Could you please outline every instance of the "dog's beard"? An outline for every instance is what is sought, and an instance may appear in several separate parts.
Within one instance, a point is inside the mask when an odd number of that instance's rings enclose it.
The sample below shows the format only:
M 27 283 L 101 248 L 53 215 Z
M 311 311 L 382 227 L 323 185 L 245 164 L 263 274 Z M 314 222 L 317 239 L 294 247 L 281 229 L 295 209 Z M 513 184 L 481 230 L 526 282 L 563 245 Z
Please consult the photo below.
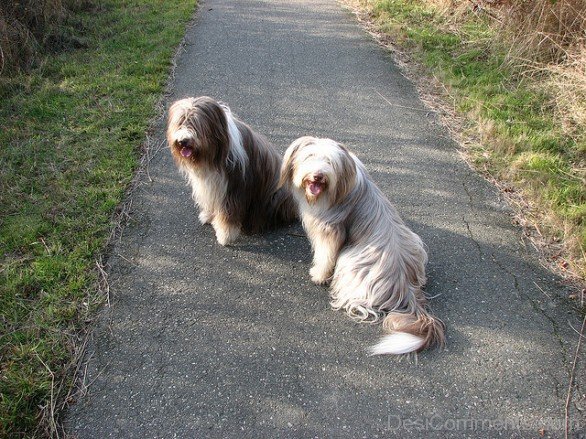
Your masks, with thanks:
M 319 202 L 324 202 L 330 198 L 330 191 L 335 188 L 336 181 L 336 177 L 333 171 L 333 167 L 327 161 L 310 157 L 309 159 L 297 164 L 296 171 L 293 176 L 293 185 L 301 192 L 303 192 L 305 199 L 309 204 L 314 205 Z
M 315 204 L 322 198 L 327 196 L 328 187 L 328 183 L 326 179 L 322 178 L 318 178 L 314 175 L 304 178 L 302 185 L 306 199 L 309 204 Z
M 194 130 L 187 127 L 180 127 L 174 134 L 175 139 L 171 147 L 175 149 L 179 156 L 185 159 L 192 160 L 196 159 L 195 149 L 196 147 L 196 141 L 197 135 Z
M 325 189 L 326 191 L 326 184 L 325 182 L 315 181 L 308 181 L 306 184 L 306 191 L 309 195 L 313 197 L 318 197 Z

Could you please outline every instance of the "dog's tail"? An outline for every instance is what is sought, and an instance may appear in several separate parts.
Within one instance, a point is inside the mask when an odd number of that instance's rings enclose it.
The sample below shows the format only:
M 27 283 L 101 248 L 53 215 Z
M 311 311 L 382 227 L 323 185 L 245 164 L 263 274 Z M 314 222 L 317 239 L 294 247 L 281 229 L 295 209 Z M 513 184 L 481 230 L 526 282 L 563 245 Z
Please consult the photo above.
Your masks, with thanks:
M 442 347 L 445 343 L 445 326 L 443 322 L 429 314 L 424 308 L 419 307 L 416 313 L 411 313 L 391 312 L 384 319 L 383 324 L 383 328 L 391 333 L 386 335 L 375 345 L 369 349 L 371 355 L 392 354 L 398 355 L 413 352 L 419 352 L 427 348 L 434 346 Z

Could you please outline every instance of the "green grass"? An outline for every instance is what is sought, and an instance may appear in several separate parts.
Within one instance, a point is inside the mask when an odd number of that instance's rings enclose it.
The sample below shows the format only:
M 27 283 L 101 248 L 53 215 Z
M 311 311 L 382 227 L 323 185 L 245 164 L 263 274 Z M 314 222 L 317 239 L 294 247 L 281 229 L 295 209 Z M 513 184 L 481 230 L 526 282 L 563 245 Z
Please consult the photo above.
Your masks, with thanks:
M 195 7 L 195 0 L 102 0 L 73 17 L 87 47 L 51 55 L 33 73 L 0 79 L 0 437 L 37 437 L 51 434 L 49 410 L 52 401 L 56 408 L 72 382 L 72 360 L 87 319 L 104 298 L 96 297 L 97 276 L 95 261 L 104 249 L 112 227 L 111 217 L 121 202 L 138 165 L 142 144 L 166 84 L 173 56 Z M 60 392 L 51 398 L 51 390 Z
M 428 2 L 401 0 L 360 0 L 361 7 L 369 11 L 375 23 L 381 31 L 390 35 L 394 42 L 406 50 L 423 69 L 425 75 L 432 75 L 439 79 L 455 103 L 455 112 L 467 120 L 468 134 L 481 140 L 469 152 L 476 165 L 498 179 L 511 183 L 535 208 L 536 217 L 547 234 L 566 243 L 567 252 L 566 257 L 575 273 L 583 278 L 586 274 L 586 186 L 584 182 L 584 164 L 586 160 L 586 127 L 578 127 L 569 134 L 556 118 L 551 96 L 542 83 L 543 78 L 523 76 L 520 70 L 504 60 L 508 46 L 498 43 L 502 38 L 496 31 L 487 15 L 471 14 L 455 18 L 441 13 Z

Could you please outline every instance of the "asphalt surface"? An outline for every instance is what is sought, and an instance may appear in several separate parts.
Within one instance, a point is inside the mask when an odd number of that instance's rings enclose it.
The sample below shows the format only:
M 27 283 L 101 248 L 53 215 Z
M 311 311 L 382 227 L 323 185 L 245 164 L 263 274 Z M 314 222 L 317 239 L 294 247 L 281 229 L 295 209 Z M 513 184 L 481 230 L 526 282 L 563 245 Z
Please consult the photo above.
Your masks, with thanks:
M 219 247 L 210 226 L 200 226 L 190 193 L 165 147 L 151 150 L 150 164 L 133 196 L 131 220 L 107 260 L 112 304 L 101 312 L 86 355 L 88 393 L 67 411 L 67 431 L 78 438 L 312 438 L 408 437 L 437 438 L 540 437 L 539 430 L 545 428 L 545 437 L 563 437 L 565 399 L 578 335 L 579 318 L 564 298 L 567 294 L 554 276 L 543 269 L 511 220 L 510 211 L 493 187 L 469 169 L 444 131 L 388 56 L 335 1 L 293 0 L 203 0 L 180 55 L 167 103 L 186 96 L 208 95 L 227 102 L 238 116 L 271 140 L 281 152 L 300 135 L 328 136 L 346 144 L 356 153 L 411 227 L 421 236 L 429 248 L 428 287 L 434 313 L 447 323 L 447 349 L 425 352 L 415 360 L 367 356 L 364 350 L 380 337 L 381 327 L 353 323 L 345 314 L 329 309 L 327 289 L 309 281 L 311 250 L 299 224 L 261 236 L 243 237 L 232 247 Z M 584 422 L 572 402 L 569 412 L 576 436 L 584 433 Z M 153 146 L 163 141 L 164 121 L 158 121 Z M 583 383 L 584 363 L 579 362 L 575 378 Z M 584 406 L 583 390 L 573 394 L 573 401 Z

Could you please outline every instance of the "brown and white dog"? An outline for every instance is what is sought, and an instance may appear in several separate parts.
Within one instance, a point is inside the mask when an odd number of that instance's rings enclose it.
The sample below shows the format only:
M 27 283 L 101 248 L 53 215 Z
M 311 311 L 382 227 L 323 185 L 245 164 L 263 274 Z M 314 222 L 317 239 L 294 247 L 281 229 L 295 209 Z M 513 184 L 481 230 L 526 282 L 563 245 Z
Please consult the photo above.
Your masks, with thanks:
M 296 219 L 297 213 L 294 201 L 289 190 L 278 186 L 281 157 L 265 138 L 256 133 L 247 125 L 235 117 L 226 105 L 206 96 L 179 100 L 173 103 L 169 109 L 167 131 L 167 140 L 177 166 L 185 176 L 192 188 L 193 199 L 200 209 L 199 219 L 202 224 L 211 223 L 215 231 L 218 243 L 225 245 L 233 243 L 242 232 L 248 234 L 257 233 L 276 225 L 291 222 Z
M 361 161 L 345 147 L 330 139 L 308 137 L 297 138 L 286 151 L 281 172 L 280 185 L 291 188 L 298 205 L 302 221 L 313 248 L 313 265 L 309 273 L 313 282 L 323 284 L 331 280 L 332 308 L 345 310 L 350 316 L 360 321 L 373 322 L 382 321 L 383 328 L 391 333 L 370 349 L 371 354 L 401 354 L 422 350 L 433 345 L 444 345 L 444 323 L 429 314 L 426 307 L 426 298 L 422 289 L 426 281 L 425 270 L 427 255 L 420 237 L 410 230 L 401 219 L 396 210 L 371 179 Z

